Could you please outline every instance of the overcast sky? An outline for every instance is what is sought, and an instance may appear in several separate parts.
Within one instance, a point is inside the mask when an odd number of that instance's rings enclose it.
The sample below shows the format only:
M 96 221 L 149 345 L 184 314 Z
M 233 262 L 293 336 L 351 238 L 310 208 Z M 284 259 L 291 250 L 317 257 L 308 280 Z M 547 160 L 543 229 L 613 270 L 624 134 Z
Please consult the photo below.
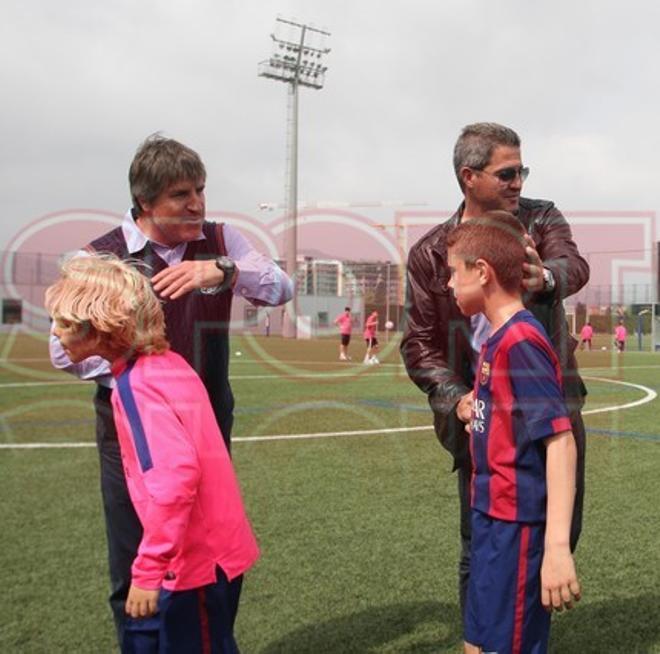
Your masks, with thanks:
M 479 0 L 376 1 L 166 0 L 4 0 L 0 30 L 1 121 L 0 158 L 1 248 L 26 224 L 49 212 L 80 208 L 122 212 L 128 207 L 127 169 L 138 142 L 158 129 L 198 149 L 208 169 L 207 208 L 258 214 L 258 203 L 284 200 L 286 85 L 257 76 L 257 64 L 272 53 L 271 34 L 277 14 L 327 28 L 331 33 L 325 89 L 300 91 L 300 197 L 309 201 L 387 201 L 426 202 L 441 209 L 454 209 L 460 197 L 451 166 L 451 149 L 462 125 L 488 119 L 514 127 L 523 138 L 523 157 L 532 170 L 524 192 L 527 196 L 551 198 L 565 210 L 656 210 L 660 208 L 659 51 L 660 8 L 656 2 Z

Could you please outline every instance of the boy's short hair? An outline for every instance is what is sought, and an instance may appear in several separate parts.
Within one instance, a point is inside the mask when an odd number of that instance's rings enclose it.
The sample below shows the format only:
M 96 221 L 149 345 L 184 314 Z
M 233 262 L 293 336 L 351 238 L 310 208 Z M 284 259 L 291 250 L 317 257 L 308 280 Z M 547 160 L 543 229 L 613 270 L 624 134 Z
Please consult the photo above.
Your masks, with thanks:
M 510 293 L 521 289 L 523 274 L 523 264 L 526 259 L 525 229 L 517 218 L 509 212 L 499 210 L 486 212 L 483 216 L 472 218 L 463 222 L 450 232 L 447 239 L 447 247 L 464 260 L 466 267 L 473 267 L 478 259 L 483 259 L 491 265 L 502 288 Z
M 62 323 L 69 329 L 80 331 L 91 328 L 97 332 L 109 349 L 123 355 L 163 353 L 169 349 L 169 344 L 165 336 L 165 321 L 161 304 L 151 287 L 151 281 L 134 266 L 145 265 L 141 261 L 126 262 L 111 254 L 100 254 L 70 258 L 62 264 L 60 278 L 46 290 L 46 309 L 54 320 Z
M 136 153 L 129 169 L 129 182 L 134 210 L 140 213 L 142 209 L 139 198 L 151 203 L 171 184 L 182 181 L 204 182 L 206 178 L 206 171 L 203 163 L 197 152 L 177 141 L 156 133 L 150 136 L 141 144 Z

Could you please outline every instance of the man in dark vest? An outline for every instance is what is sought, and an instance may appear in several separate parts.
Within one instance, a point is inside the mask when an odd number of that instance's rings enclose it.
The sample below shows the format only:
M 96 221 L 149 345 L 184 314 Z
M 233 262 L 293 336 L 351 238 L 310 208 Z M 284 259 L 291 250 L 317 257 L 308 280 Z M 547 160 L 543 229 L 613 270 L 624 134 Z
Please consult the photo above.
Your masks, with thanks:
M 228 377 L 229 349 L 228 335 L 232 294 L 236 292 L 258 306 L 278 306 L 292 299 L 292 281 L 272 260 L 255 251 L 247 239 L 229 225 L 205 221 L 205 167 L 197 153 L 180 143 L 156 134 L 148 138 L 138 149 L 129 171 L 132 205 L 120 226 L 90 243 L 79 255 L 92 251 L 109 252 L 148 264 L 140 269 L 152 278 L 153 287 L 163 300 L 167 333 L 172 349 L 182 355 L 199 374 L 208 392 L 219 426 L 229 449 L 234 403 Z M 51 336 L 50 346 L 52 364 L 85 379 L 94 379 L 98 384 L 95 398 L 97 443 L 100 456 L 101 484 L 106 524 L 111 584 L 110 601 L 121 645 L 125 617 L 124 606 L 131 579 L 131 567 L 143 532 L 128 495 L 110 402 L 112 380 L 108 362 L 98 357 L 92 357 L 78 364 L 72 364 L 55 337 Z
M 462 315 L 448 285 L 450 272 L 447 261 L 446 235 L 458 224 L 492 210 L 504 210 L 515 214 L 528 232 L 528 261 L 524 266 L 525 304 L 544 327 L 557 353 L 563 372 L 563 388 L 578 452 L 576 493 L 571 530 L 571 549 L 575 548 L 581 529 L 584 488 L 585 432 L 581 414 L 586 389 L 578 373 L 574 353 L 577 343 L 568 331 L 562 300 L 575 293 L 588 282 L 589 268 L 573 240 L 569 224 L 552 202 L 519 197 L 529 169 L 522 165 L 519 136 L 511 129 L 495 123 L 477 123 L 465 127 L 458 139 L 454 151 L 454 170 L 465 199 L 453 216 L 424 235 L 410 250 L 407 269 L 406 326 L 400 349 L 409 376 L 426 395 L 433 412 L 436 435 L 453 458 L 453 467 L 458 473 L 462 550 L 459 565 L 459 586 L 461 609 L 464 605 L 469 575 L 470 541 L 470 491 L 471 460 L 465 428 L 471 417 L 475 364 L 480 345 L 487 339 L 490 325 L 482 314 L 468 318 Z

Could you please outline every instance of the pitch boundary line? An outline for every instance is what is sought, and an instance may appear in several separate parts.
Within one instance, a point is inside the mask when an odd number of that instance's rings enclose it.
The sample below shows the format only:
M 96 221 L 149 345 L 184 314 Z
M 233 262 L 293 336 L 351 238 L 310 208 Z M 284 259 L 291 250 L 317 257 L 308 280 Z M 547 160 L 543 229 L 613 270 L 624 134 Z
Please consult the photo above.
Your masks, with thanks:
M 306 372 L 272 374 L 242 374 L 229 376 L 229 381 L 280 379 L 317 379 L 321 377 L 325 379 L 343 379 L 348 378 L 357 379 L 366 378 L 365 369 L 361 367 L 359 371 L 348 370 L 344 372 L 321 371 L 317 372 L 312 371 Z M 0 383 L 0 390 L 7 388 L 23 388 L 49 386 L 61 386 L 91 384 L 93 380 L 77 380 L 52 380 L 33 382 L 12 382 Z M 368 376 L 386 376 L 406 371 L 401 364 L 386 364 L 378 364 L 379 369 L 388 367 L 395 370 L 384 370 L 376 371 L 372 367 L 369 371 Z M 617 380 L 583 375 L 583 378 L 626 385 L 646 391 L 647 387 Z M 645 369 L 660 368 L 660 365 L 645 365 L 641 366 L 628 366 L 623 369 Z M 325 364 L 333 362 L 299 362 L 310 364 Z M 598 409 L 590 412 L 602 412 L 616 409 Z M 598 368 L 584 368 L 581 370 L 603 370 Z M 629 408 L 628 405 L 616 408 Z
M 229 375 L 229 381 L 277 379 L 343 379 L 347 378 L 358 379 L 375 376 L 392 376 L 393 371 L 378 371 L 371 368 L 368 373 L 368 375 L 363 372 L 333 372 L 329 371 L 325 374 L 322 372 L 308 372 L 275 374 L 271 373 L 265 374 Z M 88 385 L 95 382 L 91 380 L 49 380 L 51 381 L 27 382 L 14 382 L 0 383 L 0 390 L 6 388 L 15 388 L 49 386 Z
M 362 356 L 356 358 L 353 363 L 335 360 L 307 360 L 269 359 L 261 359 L 239 358 L 234 355 L 230 355 L 230 365 L 267 365 L 275 363 L 279 364 L 296 365 L 329 365 L 341 367 L 355 366 L 361 363 Z M 47 357 L 31 358 L 12 358 L 0 357 L 0 364 L 5 363 L 27 363 L 46 362 L 50 363 L 51 359 Z M 399 367 L 403 368 L 403 363 L 382 362 L 378 365 L 389 367 Z
M 362 430 L 331 432 L 320 432 L 304 434 L 286 434 L 238 437 L 232 439 L 232 443 L 243 442 L 305 440 L 326 438 L 371 435 L 382 435 L 396 433 L 405 433 L 427 431 L 434 429 L 433 425 L 423 426 Z M 590 415 L 618 410 L 623 410 L 645 404 L 657 398 L 657 392 L 645 386 L 628 382 L 595 377 L 583 377 L 587 379 L 626 386 L 641 390 L 647 394 L 639 400 L 619 405 L 583 411 L 582 415 Z M 0 443 L 0 449 L 66 449 L 96 447 L 95 442 L 71 442 L 67 443 Z
M 354 366 L 361 365 L 359 359 L 352 363 L 336 361 L 318 360 L 289 360 L 285 359 L 281 360 L 277 359 L 242 359 L 232 358 L 230 364 L 232 365 L 271 365 L 275 363 L 288 365 L 331 366 L 348 368 Z M 580 366 L 580 372 L 585 371 L 615 370 L 652 369 L 660 368 L 660 364 L 639 364 L 641 365 L 605 366 Z M 49 358 L 4 358 L 0 357 L 0 368 L 3 363 L 51 362 Z M 405 370 L 403 363 L 393 363 L 385 361 L 377 365 L 382 368 L 394 368 Z
M 393 433 L 425 431 L 434 429 L 433 425 L 424 426 L 378 429 L 334 432 L 322 432 L 306 434 L 287 434 L 238 437 L 231 439 L 232 444 L 239 442 L 274 441 L 291 440 L 305 440 L 336 437 L 388 434 Z M 70 442 L 66 443 L 34 443 L 0 444 L 0 449 L 55 449 L 95 447 L 97 443 L 91 442 Z
M 617 380 L 588 376 L 584 376 L 583 379 L 587 379 L 631 387 L 642 391 L 647 394 L 639 400 L 612 407 L 605 407 L 597 409 L 593 409 L 582 411 L 582 415 L 592 415 L 617 410 L 623 410 L 645 404 L 654 400 L 657 398 L 657 392 L 650 388 L 639 384 Z

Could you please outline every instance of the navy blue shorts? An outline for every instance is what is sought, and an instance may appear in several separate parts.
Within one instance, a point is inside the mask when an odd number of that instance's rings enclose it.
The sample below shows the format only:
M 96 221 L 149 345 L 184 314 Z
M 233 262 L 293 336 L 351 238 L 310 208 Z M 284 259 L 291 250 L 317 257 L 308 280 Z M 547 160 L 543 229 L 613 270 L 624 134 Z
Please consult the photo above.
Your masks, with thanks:
M 491 652 L 514 654 L 542 654 L 547 652 L 550 623 L 550 615 L 541 605 L 541 587 L 540 572 L 544 547 L 545 523 L 531 524 L 500 521 L 473 509 L 470 573 L 464 622 L 464 636 L 466 641 L 483 649 L 484 653 Z
M 222 570 L 217 567 L 217 582 L 202 587 L 183 591 L 161 591 L 158 604 L 158 613 L 149 618 L 140 619 L 126 618 L 121 650 L 122 654 L 227 654 L 240 654 L 234 638 L 233 630 L 242 584 L 242 575 L 229 582 Z

